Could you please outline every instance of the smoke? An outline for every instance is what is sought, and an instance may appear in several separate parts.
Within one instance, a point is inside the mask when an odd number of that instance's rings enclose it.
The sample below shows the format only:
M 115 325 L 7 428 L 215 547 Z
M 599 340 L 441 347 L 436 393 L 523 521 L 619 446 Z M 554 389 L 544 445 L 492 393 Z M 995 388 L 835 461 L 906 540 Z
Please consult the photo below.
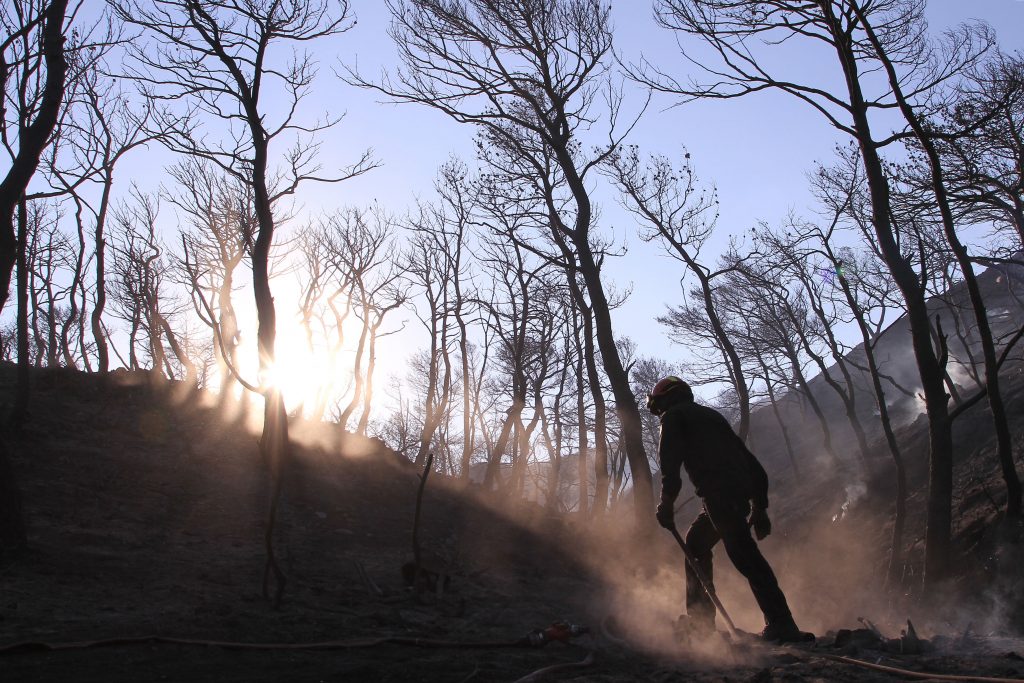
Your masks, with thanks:
M 844 487 L 846 498 L 840 507 L 840 511 L 831 519 L 834 524 L 843 521 L 849 512 L 851 507 L 857 503 L 868 491 L 867 486 L 862 482 L 855 482 Z
M 601 594 L 593 603 L 594 619 L 602 625 L 602 635 L 625 641 L 632 647 L 681 667 L 756 666 L 749 653 L 738 653 L 725 634 L 726 625 L 720 617 L 717 624 L 719 632 L 705 637 L 685 638 L 676 633 L 676 623 L 685 612 L 685 560 L 681 551 L 669 534 L 659 529 L 638 535 L 631 519 L 605 519 L 600 528 L 590 527 L 584 544 L 577 546 L 602 585 Z M 744 580 L 732 568 L 720 545 L 716 554 L 715 581 L 717 589 L 737 627 L 748 632 L 758 632 L 763 626 L 763 620 Z

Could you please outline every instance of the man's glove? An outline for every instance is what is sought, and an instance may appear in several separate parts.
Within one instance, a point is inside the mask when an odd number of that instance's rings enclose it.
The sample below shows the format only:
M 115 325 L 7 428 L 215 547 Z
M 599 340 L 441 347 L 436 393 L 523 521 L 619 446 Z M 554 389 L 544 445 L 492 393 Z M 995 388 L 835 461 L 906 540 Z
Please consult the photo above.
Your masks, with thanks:
M 672 501 L 662 500 L 657 507 L 656 516 L 658 523 L 664 528 L 670 530 L 675 529 L 674 510 L 674 506 Z
M 752 511 L 749 520 L 750 525 L 753 529 L 757 540 L 762 540 L 771 533 L 771 522 L 765 509 L 755 507 Z

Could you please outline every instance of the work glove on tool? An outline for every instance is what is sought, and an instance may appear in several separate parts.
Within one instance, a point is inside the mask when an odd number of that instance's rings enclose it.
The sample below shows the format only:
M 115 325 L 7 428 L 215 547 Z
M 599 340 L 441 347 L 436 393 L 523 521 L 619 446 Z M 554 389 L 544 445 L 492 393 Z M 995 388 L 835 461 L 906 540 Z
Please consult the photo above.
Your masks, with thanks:
M 657 507 L 656 518 L 659 524 L 664 528 L 670 530 L 675 529 L 674 510 L 673 502 L 662 500 Z
M 750 526 L 753 528 L 756 539 L 761 540 L 768 536 L 771 532 L 771 522 L 765 509 L 755 507 L 752 511 L 749 520 Z

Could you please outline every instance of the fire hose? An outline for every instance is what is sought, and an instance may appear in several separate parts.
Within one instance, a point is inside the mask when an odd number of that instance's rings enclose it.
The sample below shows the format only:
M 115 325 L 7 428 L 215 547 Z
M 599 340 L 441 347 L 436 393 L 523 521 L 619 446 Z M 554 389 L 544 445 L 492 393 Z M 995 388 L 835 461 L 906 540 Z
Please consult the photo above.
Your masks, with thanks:
M 436 639 L 402 636 L 393 636 L 299 643 L 260 643 L 193 639 L 153 635 L 58 643 L 27 641 L 0 646 L 0 656 L 33 651 L 57 651 L 144 644 L 169 644 L 214 647 L 236 650 L 321 650 L 363 648 L 389 644 L 428 648 L 494 649 L 507 647 L 524 648 L 542 648 L 553 642 L 567 643 L 570 639 L 589 633 L 589 629 L 585 626 L 564 622 L 556 622 L 545 629 L 535 629 L 518 639 L 490 641 L 467 641 Z
M 881 672 L 922 680 L 937 681 L 966 681 L 986 683 L 1024 683 L 1024 679 L 1016 678 L 988 677 L 983 676 L 943 674 L 915 671 L 893 666 L 878 664 L 850 657 L 820 653 L 809 653 L 797 648 L 783 646 L 790 652 L 810 658 L 816 658 L 839 662 Z
M 509 647 L 522 648 L 542 648 L 553 642 L 568 643 L 571 639 L 590 633 L 586 626 L 564 622 L 555 622 L 545 629 L 534 629 L 519 639 L 491 641 L 464 641 L 391 636 L 305 643 L 255 643 L 194 639 L 160 636 L 130 637 L 59 643 L 28 641 L 0 646 L 0 656 L 33 651 L 54 651 L 143 644 L 170 644 L 214 647 L 235 650 L 320 650 L 364 648 L 388 644 L 428 648 L 489 649 Z M 587 667 L 594 662 L 594 653 L 592 649 L 582 661 L 546 666 L 519 679 L 514 683 L 532 683 L 550 674 L 566 670 Z

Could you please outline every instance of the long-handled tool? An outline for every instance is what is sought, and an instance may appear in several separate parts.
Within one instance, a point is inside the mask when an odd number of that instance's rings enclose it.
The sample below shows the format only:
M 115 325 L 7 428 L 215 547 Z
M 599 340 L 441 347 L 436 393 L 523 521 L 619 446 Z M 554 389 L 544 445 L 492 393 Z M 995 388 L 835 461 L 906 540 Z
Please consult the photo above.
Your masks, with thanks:
M 732 620 L 719 599 L 716 594 L 712 584 L 704 574 L 697 561 L 676 528 L 672 527 L 670 531 L 683 552 L 687 562 L 703 588 L 726 623 L 733 638 L 738 638 L 740 634 L 737 630 Z

